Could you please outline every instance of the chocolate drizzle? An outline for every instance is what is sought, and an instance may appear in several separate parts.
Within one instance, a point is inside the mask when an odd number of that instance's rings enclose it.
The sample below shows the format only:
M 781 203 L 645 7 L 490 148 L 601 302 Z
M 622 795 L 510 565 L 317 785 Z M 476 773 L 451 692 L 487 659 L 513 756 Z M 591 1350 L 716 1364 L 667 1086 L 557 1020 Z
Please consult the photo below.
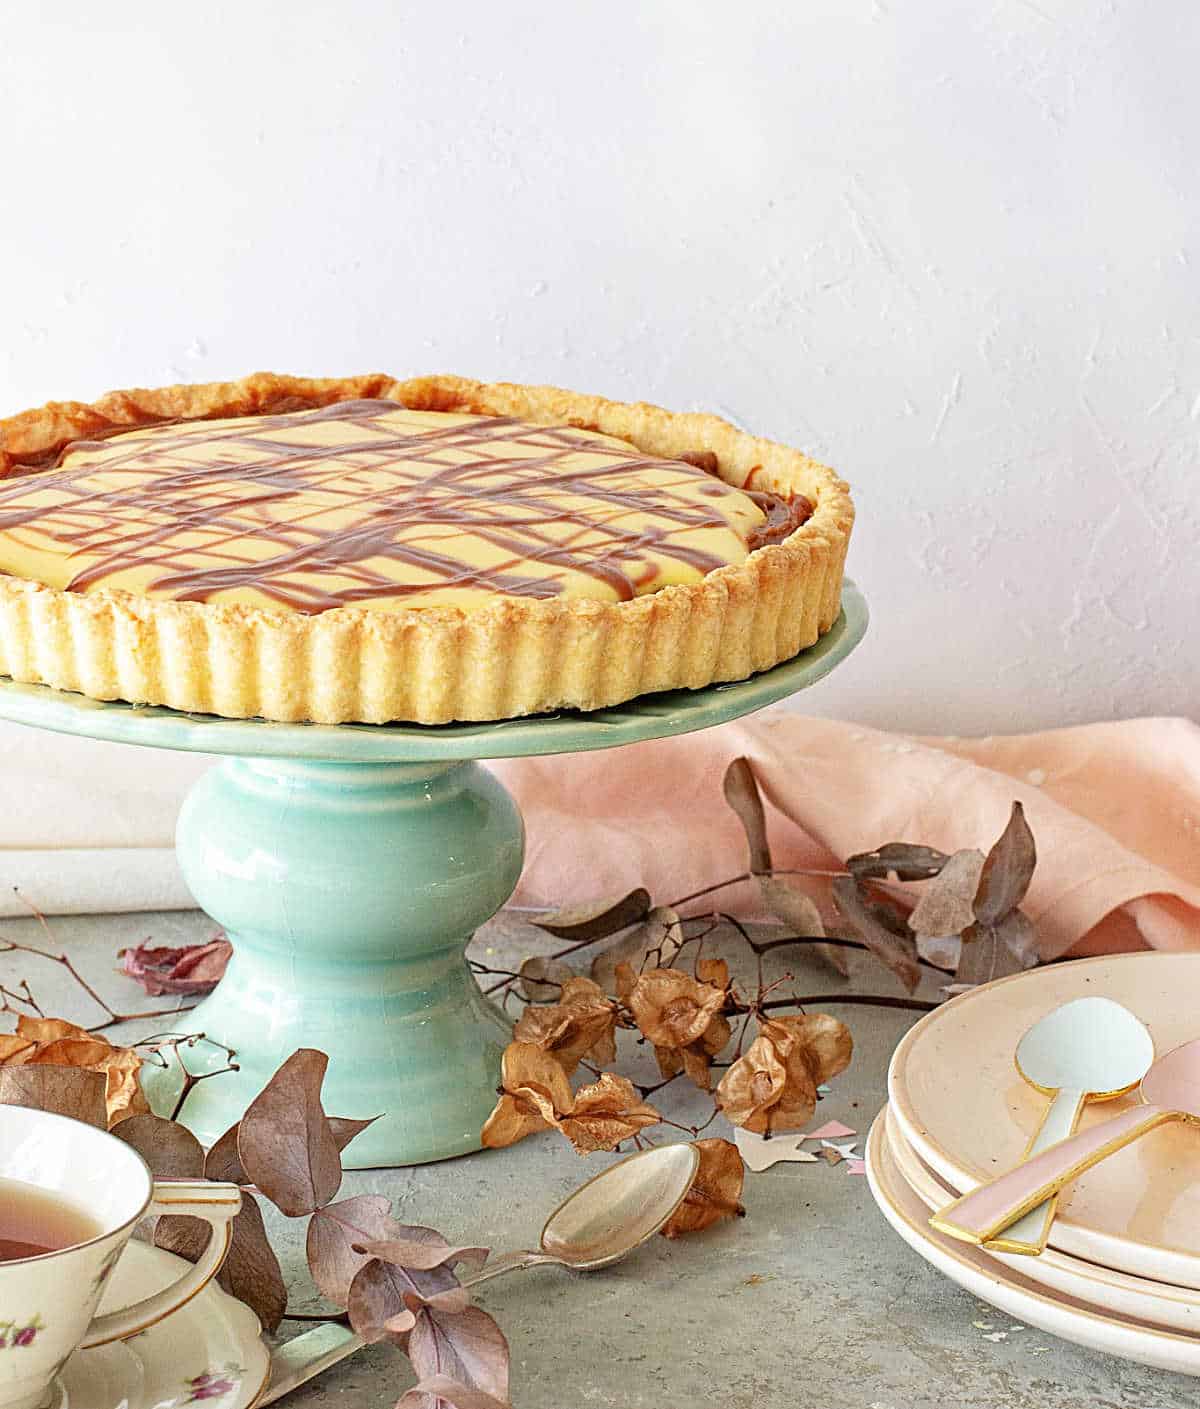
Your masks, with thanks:
M 0 532 L 32 527 L 90 561 L 68 583 L 69 590 L 83 591 L 128 568 L 149 567 L 148 589 L 179 600 L 205 601 L 218 592 L 248 587 L 298 612 L 313 613 L 382 596 L 419 604 L 422 592 L 464 585 L 510 595 L 549 597 L 561 594 L 565 572 L 583 572 L 607 584 L 620 601 L 632 598 L 654 570 L 648 552 L 687 564 L 704 574 L 724 565 L 722 559 L 686 541 L 693 530 L 731 527 L 716 503 L 736 490 L 716 478 L 703 492 L 713 509 L 695 497 L 695 478 L 711 467 L 645 457 L 568 427 L 539 427 L 505 417 L 479 417 L 415 431 L 378 420 L 404 408 L 380 400 L 343 402 L 323 409 L 229 423 L 193 422 L 66 446 L 51 476 L 59 503 L 30 503 L 41 477 L 25 477 L 0 487 Z M 767 516 L 747 543 L 752 549 L 785 538 L 813 512 L 808 500 L 746 490 Z M 346 422 L 361 434 L 335 446 L 307 443 L 292 429 L 323 420 Z M 463 532 L 490 545 L 498 562 L 477 568 L 454 554 L 454 536 Z M 661 483 L 630 488 L 628 476 L 642 468 L 676 469 L 692 497 Z M 255 560 L 236 541 L 250 538 L 278 549 Z M 314 515 L 348 508 L 353 511 L 344 523 L 310 522 Z M 379 570 L 381 561 L 415 568 L 414 581 Z M 600 463 L 577 469 L 562 463 L 583 451 Z M 95 456 L 84 463 L 64 463 L 83 451 Z M 529 573 L 531 562 L 563 572 Z M 502 442 L 509 453 L 489 453 L 489 442 Z M 187 546 L 177 541 L 184 531 L 195 537 Z

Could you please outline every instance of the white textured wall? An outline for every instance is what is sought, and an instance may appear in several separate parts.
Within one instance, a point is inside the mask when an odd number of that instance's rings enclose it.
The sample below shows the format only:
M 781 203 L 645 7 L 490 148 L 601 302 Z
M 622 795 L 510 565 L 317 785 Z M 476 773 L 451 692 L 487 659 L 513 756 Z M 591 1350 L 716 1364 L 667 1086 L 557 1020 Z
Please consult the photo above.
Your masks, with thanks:
M 823 710 L 913 729 L 988 730 L 1197 707 L 1197 450 L 1200 421 L 1199 9 L 1182 1 L 778 0 L 752 4 L 678 2 L 415 5 L 372 0 L 329 2 L 4 6 L 0 61 L 0 408 L 131 385 L 227 377 L 260 367 L 309 372 L 460 370 L 716 410 L 828 459 L 855 484 L 861 512 L 851 566 L 874 605 L 870 644 L 810 702 Z

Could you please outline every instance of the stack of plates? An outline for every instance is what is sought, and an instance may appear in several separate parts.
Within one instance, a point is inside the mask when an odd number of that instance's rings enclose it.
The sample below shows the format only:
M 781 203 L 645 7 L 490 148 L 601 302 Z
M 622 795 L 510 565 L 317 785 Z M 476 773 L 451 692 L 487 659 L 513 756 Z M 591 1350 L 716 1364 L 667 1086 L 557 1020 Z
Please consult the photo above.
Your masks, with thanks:
M 873 1195 L 888 1222 L 920 1256 L 959 1285 L 1019 1320 L 1073 1342 L 1161 1368 L 1200 1376 L 1200 1130 L 1180 1122 L 1159 1128 L 1091 1169 L 1063 1192 L 1047 1250 L 1039 1257 L 996 1254 L 948 1238 L 929 1227 L 929 1213 L 1020 1161 L 1049 1101 L 1023 1081 L 1013 1062 L 1017 1041 L 1032 1024 L 1063 1003 L 1086 996 L 1105 996 L 1123 1004 L 1149 1027 L 1157 1055 L 1200 1035 L 1200 954 L 1139 953 L 1035 969 L 968 992 L 934 1011 L 915 1026 L 896 1049 L 889 1072 L 889 1104 L 876 1121 L 867 1144 L 867 1171 Z M 1134 1095 L 1086 1105 L 1080 1127 L 1100 1122 L 1138 1099 Z

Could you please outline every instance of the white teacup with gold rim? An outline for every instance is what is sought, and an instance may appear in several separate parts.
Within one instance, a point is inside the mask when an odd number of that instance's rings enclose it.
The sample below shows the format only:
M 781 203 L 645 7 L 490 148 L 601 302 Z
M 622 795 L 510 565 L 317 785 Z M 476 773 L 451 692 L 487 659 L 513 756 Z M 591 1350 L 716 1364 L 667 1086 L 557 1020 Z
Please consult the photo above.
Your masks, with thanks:
M 231 1221 L 241 1205 L 237 1185 L 204 1181 L 155 1181 L 140 1154 L 108 1133 L 66 1117 L 23 1107 L 0 1106 L 0 1409 L 36 1409 L 47 1400 L 53 1378 L 73 1351 L 134 1335 L 170 1315 L 199 1292 L 218 1271 L 228 1250 Z M 105 1283 L 139 1221 L 147 1215 L 187 1214 L 208 1221 L 214 1231 L 204 1255 L 171 1286 L 118 1312 L 95 1315 Z

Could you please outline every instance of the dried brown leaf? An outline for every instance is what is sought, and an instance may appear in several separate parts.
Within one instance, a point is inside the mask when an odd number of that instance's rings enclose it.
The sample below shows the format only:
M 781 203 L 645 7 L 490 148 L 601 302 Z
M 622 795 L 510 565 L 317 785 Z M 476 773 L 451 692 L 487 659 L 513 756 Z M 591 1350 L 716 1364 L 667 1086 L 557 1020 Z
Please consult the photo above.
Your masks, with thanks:
M 402 1226 L 388 1237 L 355 1245 L 355 1250 L 389 1263 L 416 1271 L 423 1271 L 442 1266 L 453 1268 L 461 1263 L 476 1268 L 483 1265 L 489 1255 L 489 1249 L 477 1246 L 451 1246 L 442 1235 L 431 1229 Z
M 100 1072 L 105 1076 L 107 1121 L 110 1128 L 128 1116 L 148 1112 L 149 1107 L 142 1091 L 139 1076 L 142 1059 L 135 1049 L 115 1046 L 102 1037 L 61 1019 L 20 1016 L 16 1033 L 5 1044 L 6 1051 L 0 1052 L 0 1062 L 6 1064 L 66 1066 Z
M 391 1201 L 384 1196 L 366 1194 L 353 1197 L 326 1205 L 315 1212 L 308 1223 L 306 1246 L 308 1264 L 314 1281 L 323 1294 L 338 1306 L 345 1307 L 354 1276 L 370 1257 L 355 1250 L 356 1245 L 364 1245 L 376 1239 L 395 1236 L 400 1226 L 390 1215 Z
M 334 1141 L 339 1153 L 346 1148 L 348 1144 L 367 1128 L 381 1117 L 377 1115 L 369 1118 L 359 1119 L 332 1116 L 327 1118 Z
M 229 1254 L 217 1278 L 219 1285 L 254 1311 L 268 1332 L 276 1330 L 286 1309 L 287 1293 L 278 1261 L 267 1238 L 260 1209 L 253 1195 L 243 1194 L 242 1207 L 231 1223 L 232 1236 Z M 210 1233 L 209 1226 L 201 1220 L 182 1216 L 159 1219 L 155 1234 L 155 1244 L 195 1263 L 206 1246 Z
M 502 1401 L 507 1398 L 509 1377 L 509 1346 L 498 1325 L 487 1313 L 474 1306 L 455 1313 L 426 1307 L 419 1310 L 407 1346 L 407 1354 L 420 1381 L 441 1374 L 476 1391 L 481 1391 Z
M 591 977 L 607 994 L 620 996 L 621 992 L 617 969 L 626 964 L 637 974 L 648 964 L 655 966 L 668 966 L 682 948 L 683 934 L 680 917 L 673 908 L 663 906 L 652 909 L 643 922 L 605 948 L 592 962 Z
M 1015 801 L 1006 828 L 989 853 L 983 867 L 974 904 L 975 919 L 983 926 L 995 925 L 1006 915 L 1018 907 L 1025 896 L 1036 866 L 1036 845 L 1020 802 Z
M 850 1063 L 853 1047 L 849 1031 L 841 1021 L 826 1014 L 794 1014 L 761 1021 L 758 1035 L 746 1053 L 728 1069 L 717 1091 L 717 1102 L 732 1123 L 760 1135 L 804 1128 L 815 1112 L 818 1086 L 840 1073 Z
M 753 1042 L 744 1054 L 727 1069 L 716 1091 L 717 1104 L 732 1124 L 759 1134 L 765 1134 L 772 1129 L 771 1112 L 779 1101 L 788 1078 L 782 1059 L 772 1042 L 760 1035 Z
M 650 910 L 650 895 L 645 889 L 638 887 L 624 895 L 614 898 L 608 898 L 544 915 L 533 920 L 537 926 L 561 938 L 576 942 L 592 941 L 604 938 L 644 919 Z
M 502 1095 L 482 1129 L 481 1140 L 486 1148 L 500 1148 L 510 1145 L 532 1133 L 556 1125 L 560 1115 L 571 1109 L 573 1098 L 567 1077 L 559 1061 L 541 1048 L 529 1043 L 511 1042 L 505 1050 L 502 1060 Z
M 738 817 L 746 834 L 749 853 L 749 870 L 755 874 L 770 871 L 772 863 L 761 796 L 751 764 L 745 757 L 738 757 L 730 763 L 724 775 L 723 786 L 725 800 Z
M 114 1136 L 132 1147 L 142 1156 L 154 1177 L 158 1179 L 199 1179 L 205 1174 L 205 1157 L 203 1147 L 192 1132 L 177 1122 L 149 1113 L 133 1116 L 120 1122 L 113 1130 Z
M 883 879 L 893 875 L 900 881 L 916 881 L 929 879 L 938 874 L 948 859 L 946 855 L 932 848 L 906 843 L 889 843 L 871 852 L 857 854 L 846 861 L 847 870 L 858 880 Z
M 798 937 L 813 937 L 824 936 L 826 931 L 817 905 L 802 887 L 791 877 L 783 875 L 760 876 L 758 882 L 764 905 Z M 843 977 L 849 977 L 849 964 L 845 951 L 837 946 L 823 944 L 810 946 L 811 953 Z
M 573 1074 L 582 1058 L 589 1057 L 603 1065 L 615 1060 L 615 1030 L 618 1014 L 616 1007 L 593 980 L 572 974 L 562 983 L 560 1003 L 549 1006 L 527 1008 L 515 1025 L 513 1036 L 515 1041 L 535 1045 L 552 1054 L 559 1061 L 567 1075 Z
M 745 1211 L 740 1201 L 744 1178 L 744 1165 L 736 1146 L 727 1140 L 717 1138 L 693 1142 L 701 1158 L 695 1178 L 684 1200 L 661 1230 L 664 1236 L 673 1239 L 693 1232 L 702 1231 L 720 1220 L 744 1215 Z
M 724 989 L 700 982 L 681 970 L 657 967 L 640 975 L 630 995 L 629 1005 L 636 1023 L 643 1035 L 656 1046 L 681 1048 L 702 1038 L 712 1021 L 722 1010 L 725 1000 Z
M 1021 911 L 1011 911 L 996 925 L 975 925 L 964 932 L 961 956 L 955 976 L 955 983 L 974 986 L 1023 971 L 1038 963 L 1035 932 L 1031 923 Z
M 242 1167 L 237 1148 L 240 1121 L 224 1132 L 210 1148 L 206 1156 L 204 1174 L 208 1179 L 243 1184 L 252 1183 Z
M 232 955 L 232 944 L 221 935 L 205 943 L 173 947 L 154 947 L 144 944 L 118 950 L 122 972 L 137 981 L 150 996 L 169 994 L 201 995 L 212 991 L 220 980 Z
M 841 914 L 871 951 L 900 981 L 911 993 L 919 984 L 920 972 L 915 943 L 911 936 L 896 934 L 881 921 L 853 874 L 835 877 L 831 884 L 834 899 Z
M 293 1217 L 309 1214 L 334 1198 L 342 1179 L 340 1154 L 320 1102 L 320 1090 L 329 1058 L 322 1052 L 301 1048 L 286 1060 L 251 1104 L 241 1119 L 237 1140 L 239 1159 L 248 1177 L 285 1215 Z
M 507 1400 L 498 1398 L 480 1390 L 468 1387 L 443 1375 L 433 1375 L 423 1379 L 405 1393 L 397 1403 L 394 1409 L 512 1409 Z
M 923 889 L 909 919 L 909 926 L 915 935 L 931 938 L 942 938 L 959 935 L 975 922 L 974 903 L 985 858 L 977 849 L 963 849 L 952 854 L 937 875 Z
M 526 959 L 521 965 L 518 986 L 522 994 L 529 1002 L 540 1004 L 557 1002 L 560 997 L 562 984 L 574 976 L 574 971 L 561 961 L 549 957 L 535 956 Z
M 102 1129 L 107 1128 L 105 1097 L 105 1077 L 103 1073 L 67 1066 L 19 1065 L 0 1067 L 0 1105 L 12 1105 L 44 1110 L 70 1117 Z
M 612 1150 L 623 1141 L 661 1120 L 661 1115 L 656 1109 L 641 1100 L 631 1082 L 625 1077 L 605 1072 L 595 1082 L 582 1088 L 575 1096 L 572 1110 L 556 1123 L 580 1155 L 600 1150 Z
M 347 1308 L 352 1328 L 368 1342 L 391 1339 L 404 1347 L 413 1324 L 413 1298 L 419 1303 L 432 1296 L 459 1292 L 459 1304 L 465 1305 L 469 1295 L 458 1286 L 457 1279 L 449 1268 L 441 1266 L 426 1270 L 408 1269 L 370 1257 L 353 1276 L 347 1299 Z

